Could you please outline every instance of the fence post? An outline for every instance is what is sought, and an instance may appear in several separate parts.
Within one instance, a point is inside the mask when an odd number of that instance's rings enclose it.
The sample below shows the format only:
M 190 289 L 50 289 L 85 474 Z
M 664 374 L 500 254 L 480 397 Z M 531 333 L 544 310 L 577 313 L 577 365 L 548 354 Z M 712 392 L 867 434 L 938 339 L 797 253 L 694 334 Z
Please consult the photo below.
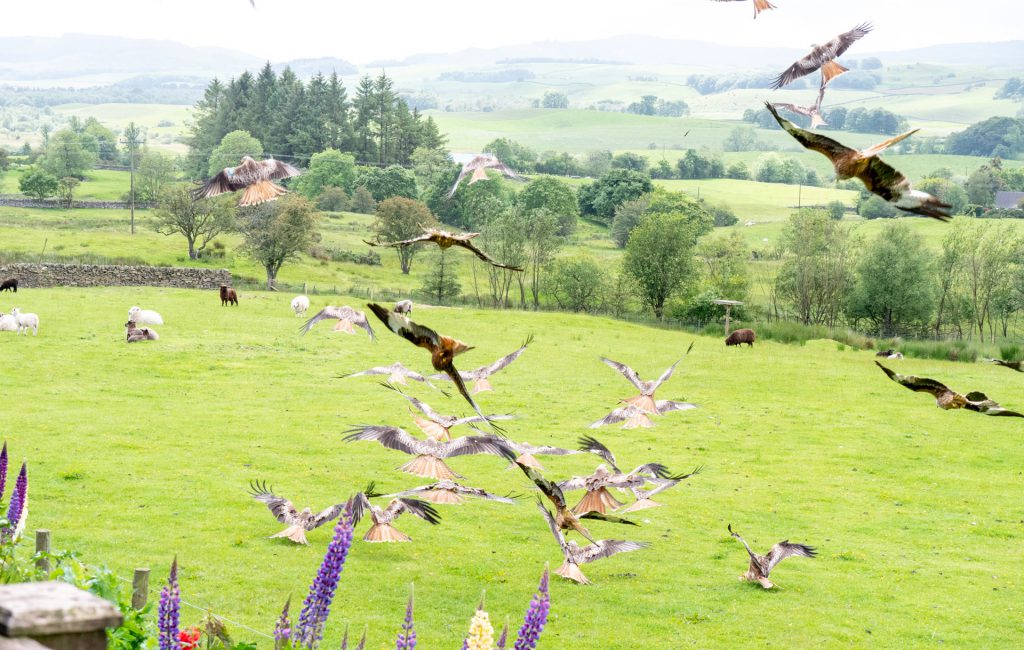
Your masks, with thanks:
M 36 553 L 42 553 L 49 554 L 51 548 L 50 543 L 51 539 L 49 530 L 43 529 L 36 530 Z M 49 558 L 45 556 L 41 556 L 36 561 L 37 568 L 48 574 L 51 568 Z
M 146 568 L 137 568 L 134 573 L 133 580 L 132 607 L 135 609 L 141 609 L 146 605 L 148 598 L 148 584 L 150 569 Z

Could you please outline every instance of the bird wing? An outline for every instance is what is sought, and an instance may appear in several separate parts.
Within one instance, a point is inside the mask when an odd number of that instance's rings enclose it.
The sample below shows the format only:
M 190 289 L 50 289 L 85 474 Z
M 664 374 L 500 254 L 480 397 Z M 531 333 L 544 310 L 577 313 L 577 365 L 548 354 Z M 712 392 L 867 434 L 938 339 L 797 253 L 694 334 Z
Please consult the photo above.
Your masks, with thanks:
M 906 177 L 887 163 L 876 157 L 867 160 L 867 166 L 858 174 L 858 178 L 863 182 L 868 190 L 888 201 L 896 202 L 903 193 L 903 187 L 908 185 Z
M 366 511 L 371 509 L 371 505 L 368 497 L 365 492 L 360 492 L 350 497 L 349 502 L 352 518 L 352 526 L 355 527 L 361 519 Z M 372 492 L 373 483 L 368 490 Z
M 544 505 L 542 501 L 538 497 L 537 504 L 538 508 L 543 514 L 553 535 L 560 545 L 564 555 L 568 560 L 569 556 L 567 550 L 567 545 L 565 537 L 558 526 L 554 518 L 549 511 Z
M 655 400 L 655 409 L 660 414 L 678 410 L 689 410 L 697 408 L 697 405 L 687 402 L 668 400 Z
M 370 303 L 366 306 L 393 332 L 405 338 L 418 347 L 423 347 L 432 351 L 441 344 L 440 335 L 432 329 L 415 323 L 403 315 L 394 312 L 376 303 Z
M 916 128 L 888 139 L 882 142 L 867 148 L 860 151 L 860 155 L 865 158 L 876 156 L 889 147 L 909 137 L 921 129 Z
M 796 79 L 811 73 L 820 68 L 823 64 L 840 56 L 855 42 L 871 31 L 871 24 L 863 23 L 855 28 L 834 38 L 825 44 L 817 46 L 807 55 L 795 62 L 775 79 L 771 85 L 771 89 L 778 89 L 790 83 Z
M 996 402 L 987 397 L 983 392 L 973 391 L 965 395 L 967 402 L 964 408 L 988 415 L 995 416 L 1024 417 L 1024 414 L 1019 413 L 1002 407 Z
M 780 562 L 785 559 L 792 556 L 800 556 L 812 558 L 817 555 L 816 550 L 812 547 L 801 544 L 790 543 L 787 539 L 774 545 L 770 550 L 767 556 L 768 560 L 768 565 L 767 570 L 770 571 Z
M 728 526 L 728 530 L 732 536 L 739 540 L 743 544 L 747 551 L 749 556 L 760 566 L 762 558 L 752 551 L 752 550 L 744 539 L 737 533 L 732 530 L 731 523 Z
M 221 171 L 199 187 L 192 190 L 191 195 L 194 200 L 216 196 L 225 193 L 236 191 L 239 187 L 233 185 L 226 171 Z
M 491 158 L 484 163 L 484 167 L 494 169 L 510 179 L 519 180 L 523 180 L 519 175 L 506 165 L 496 158 Z
M 306 530 L 312 530 L 338 517 L 346 505 L 342 503 L 332 506 L 314 515 L 305 525 Z
M 632 476 L 643 476 L 657 478 L 667 478 L 669 474 L 668 468 L 663 464 L 655 462 L 653 463 L 647 463 L 639 466 L 629 473 Z
M 488 366 L 484 366 L 468 373 L 475 378 L 480 378 L 487 377 L 505 368 L 518 358 L 523 353 L 533 340 L 533 336 L 531 333 L 523 343 L 520 348 L 513 352 L 500 358 Z
M 512 460 L 540 490 L 543 494 L 549 498 L 559 511 L 566 510 L 567 506 L 564 494 L 558 485 L 547 479 L 538 471 L 514 460 L 514 455 Z
M 1007 361 L 1000 359 L 987 359 L 991 362 L 1004 367 L 1010 368 L 1019 372 L 1024 372 L 1024 370 L 1022 370 L 1022 366 L 1024 366 L 1024 361 Z
M 507 420 L 514 419 L 514 416 L 510 414 L 492 414 L 484 416 L 477 415 L 460 418 L 453 422 L 450 428 L 464 424 L 470 424 L 480 422 L 487 422 L 489 423 L 494 420 Z
M 391 515 L 392 520 L 396 518 L 406 511 L 424 520 L 433 525 L 440 524 L 440 517 L 435 508 L 427 502 L 419 499 L 403 497 L 399 497 L 392 500 L 392 501 L 385 510 L 385 515 Z
M 581 451 L 593 453 L 600 456 L 603 459 L 617 472 L 621 472 L 617 466 L 614 454 L 602 443 L 592 436 L 583 435 L 578 439 L 579 449 Z
M 339 320 L 347 317 L 349 315 L 338 307 L 329 305 L 325 307 L 312 317 L 305 322 L 300 328 L 300 332 L 304 334 L 311 330 L 315 324 L 323 320 Z
M 808 108 L 795 105 L 791 103 L 773 102 L 773 106 L 777 109 L 785 110 L 800 115 L 809 116 L 812 111 Z
M 480 418 L 487 422 L 494 431 L 499 434 L 504 434 L 504 429 L 497 425 L 487 416 L 482 411 L 470 394 L 460 373 L 455 368 L 453 364 L 449 361 L 447 367 L 442 368 L 456 386 L 457 390 L 469 403 Z
M 230 178 L 232 184 L 241 187 L 248 186 L 258 182 L 268 180 L 266 169 L 261 161 L 257 161 L 246 156 L 241 163 L 232 169 Z
M 619 540 L 600 540 L 595 543 L 589 545 L 580 550 L 576 557 L 577 562 L 582 563 L 589 563 L 601 559 L 606 558 L 621 552 L 627 552 L 641 549 L 651 546 L 646 542 L 638 542 Z
M 375 341 L 375 334 L 364 312 L 358 310 L 352 309 L 349 319 L 353 324 L 365 330 L 368 334 L 371 341 Z
M 274 180 L 280 180 L 300 175 L 302 172 L 298 169 L 287 163 L 277 160 L 271 158 L 263 160 L 258 163 L 262 168 L 265 179 Z
M 584 489 L 588 487 L 588 482 L 592 477 L 581 477 L 575 476 L 573 478 L 558 482 L 556 485 L 563 491 L 570 491 Z
M 619 372 L 631 383 L 639 390 L 643 392 L 643 382 L 635 371 L 628 366 L 622 363 L 614 361 L 604 357 L 600 357 L 601 361 Z
M 364 243 L 376 247 L 396 247 L 408 245 L 425 241 L 430 241 L 432 237 L 431 233 L 424 233 L 416 237 L 410 239 L 392 242 L 371 242 L 364 240 Z
M 612 515 L 603 514 L 592 511 L 579 515 L 579 518 L 584 519 L 591 519 L 603 521 L 610 523 L 616 523 L 635 526 L 639 526 L 640 525 L 631 520 Z
M 407 454 L 414 455 L 419 453 L 417 448 L 422 441 L 417 439 L 399 427 L 363 425 L 346 431 L 344 440 L 348 442 L 358 440 L 375 440 L 387 448 L 401 451 Z
M 392 371 L 392 367 L 382 366 L 376 367 L 353 373 L 342 375 L 341 378 L 347 378 L 357 376 L 390 375 Z
M 255 499 L 266 504 L 268 508 L 279 522 L 290 525 L 298 524 L 298 512 L 290 501 L 274 494 L 267 487 L 265 482 L 254 482 L 249 485 L 251 489 L 250 493 Z
M 496 436 L 488 435 L 481 435 L 477 436 L 465 436 L 456 438 L 449 442 L 427 441 L 437 447 L 436 455 L 441 458 L 449 458 L 463 455 L 488 454 L 506 457 L 513 453 L 504 443 L 502 439 Z
M 788 120 L 782 118 L 771 104 L 766 101 L 766 106 L 781 126 L 805 148 L 821 153 L 834 162 L 839 156 L 853 152 L 854 150 L 826 136 L 800 128 Z
M 589 428 L 598 428 L 605 425 L 621 422 L 629 418 L 636 409 L 631 405 L 627 406 L 621 407 L 614 410 L 601 419 L 594 422 L 589 425 Z
M 891 380 L 907 388 L 916 392 L 926 392 L 931 394 L 936 397 L 942 394 L 953 391 L 940 382 L 932 379 L 919 377 L 911 375 L 904 375 L 891 370 L 876 361 L 876 365 L 882 369 Z
M 520 272 L 525 270 L 524 268 L 503 264 L 496 261 L 474 245 L 471 241 L 459 239 L 453 243 L 456 245 L 467 249 L 474 253 L 480 259 L 496 267 Z
M 474 172 L 476 168 L 475 164 L 478 158 L 474 158 L 473 160 L 465 164 L 455 182 L 450 189 L 446 197 L 451 199 L 454 195 L 459 185 L 465 178 L 467 176 Z
M 532 445 L 528 443 L 522 443 L 510 441 L 505 442 L 518 453 L 528 453 L 534 455 L 571 455 L 583 453 L 581 450 L 565 449 L 548 445 Z
M 662 374 L 656 381 L 654 385 L 654 391 L 663 383 L 671 377 L 677 365 L 689 354 L 693 347 L 694 343 L 692 341 L 687 350 L 682 357 L 665 370 Z
M 490 493 L 483 489 L 465 486 L 459 484 L 455 484 L 455 491 L 460 494 L 464 494 L 481 498 L 512 504 L 517 503 L 513 497 L 518 495 L 502 496 Z

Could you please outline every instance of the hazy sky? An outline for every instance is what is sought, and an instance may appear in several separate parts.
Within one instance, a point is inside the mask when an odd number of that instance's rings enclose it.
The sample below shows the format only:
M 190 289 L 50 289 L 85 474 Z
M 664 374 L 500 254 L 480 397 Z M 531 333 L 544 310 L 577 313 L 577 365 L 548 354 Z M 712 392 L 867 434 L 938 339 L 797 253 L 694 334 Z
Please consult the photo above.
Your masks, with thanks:
M 5 3 L 0 22 L 0 36 L 57 36 L 66 32 L 175 40 L 193 45 L 219 46 L 243 51 L 274 61 L 306 57 L 335 56 L 359 63 L 382 58 L 398 59 L 414 53 L 456 51 L 468 47 L 487 47 L 547 40 L 571 41 L 627 34 L 639 34 L 720 42 L 802 47 L 825 40 L 868 19 L 877 27 L 861 46 L 864 52 L 892 50 L 949 42 L 996 41 L 1024 38 L 1024 2 L 1017 0 L 773 0 L 779 9 L 762 13 L 755 22 L 751 1 L 719 2 L 708 0 L 631 0 L 623 3 L 598 0 L 516 0 L 509 2 L 478 0 L 257 0 L 254 10 L 247 0 L 32 0 Z

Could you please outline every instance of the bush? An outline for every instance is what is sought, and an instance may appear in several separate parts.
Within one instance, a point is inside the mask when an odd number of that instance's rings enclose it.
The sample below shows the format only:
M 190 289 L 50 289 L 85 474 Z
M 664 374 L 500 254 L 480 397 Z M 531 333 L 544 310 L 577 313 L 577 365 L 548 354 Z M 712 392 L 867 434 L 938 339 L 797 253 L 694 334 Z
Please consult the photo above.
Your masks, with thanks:
M 316 207 L 322 211 L 335 212 L 348 211 L 350 204 L 350 199 L 344 190 L 339 187 L 326 187 L 319 196 L 316 201 Z
M 841 220 L 845 214 L 846 208 L 845 204 L 841 201 L 837 200 L 831 202 L 826 205 L 826 210 L 830 218 L 834 220 Z
M 908 341 L 903 344 L 901 351 L 905 356 L 917 358 L 967 362 L 975 362 L 980 355 L 980 351 L 975 343 L 963 340 L 935 341 L 918 340 L 920 341 Z
M 858 214 L 865 219 L 888 218 L 894 217 L 900 214 L 900 210 L 877 195 L 872 194 L 865 197 L 862 196 L 858 203 L 857 210 Z
M 376 209 L 376 202 L 368 189 L 364 186 L 360 185 L 355 190 L 352 196 L 350 206 L 351 211 L 363 214 L 373 214 Z

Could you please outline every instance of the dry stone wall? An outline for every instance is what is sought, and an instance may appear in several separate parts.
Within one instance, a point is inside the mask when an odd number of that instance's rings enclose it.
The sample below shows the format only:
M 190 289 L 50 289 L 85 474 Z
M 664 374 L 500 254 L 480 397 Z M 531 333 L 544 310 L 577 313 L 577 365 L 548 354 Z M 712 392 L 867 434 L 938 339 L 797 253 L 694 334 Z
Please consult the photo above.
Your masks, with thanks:
M 208 289 L 216 289 L 222 284 L 231 284 L 231 273 L 225 269 L 210 269 L 178 267 L 94 265 L 84 265 L 53 263 L 14 263 L 0 266 L 0 280 L 13 277 L 19 279 L 19 288 L 72 286 L 77 287 L 110 286 L 145 286 Z

